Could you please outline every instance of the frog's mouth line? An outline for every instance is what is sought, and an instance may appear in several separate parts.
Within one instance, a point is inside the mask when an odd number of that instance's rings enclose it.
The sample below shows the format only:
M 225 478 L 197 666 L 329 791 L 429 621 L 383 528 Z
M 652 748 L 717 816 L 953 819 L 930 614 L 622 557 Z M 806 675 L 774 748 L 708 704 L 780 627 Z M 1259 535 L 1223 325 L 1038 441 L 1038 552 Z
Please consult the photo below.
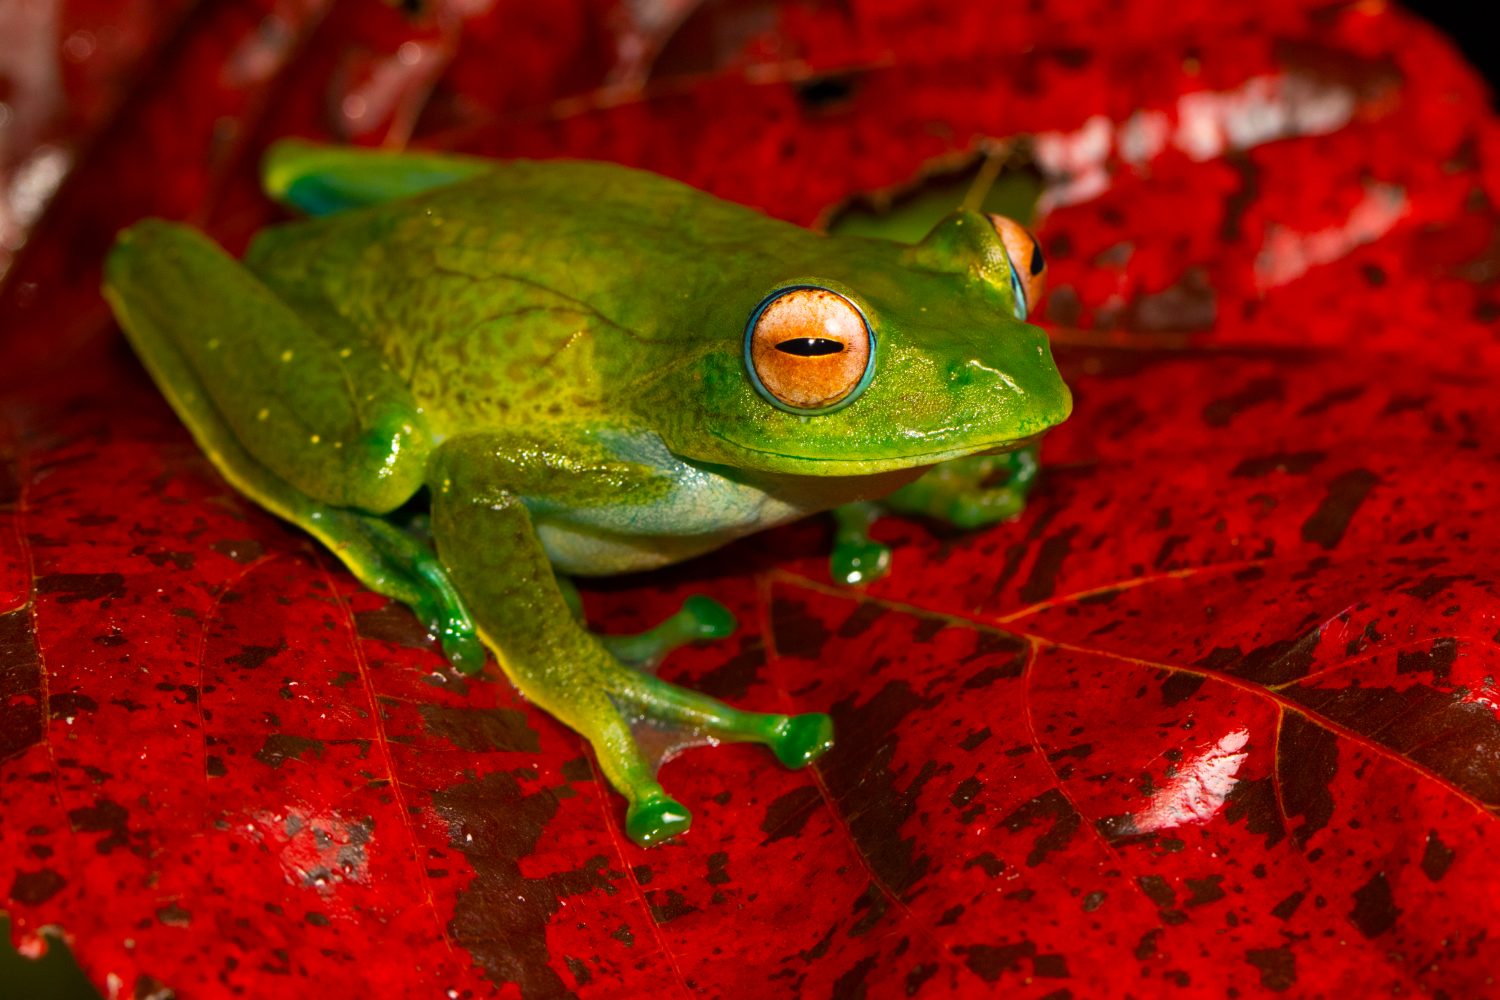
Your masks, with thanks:
M 974 446 L 954 447 L 934 451 L 892 455 L 871 459 L 852 457 L 824 458 L 796 455 L 745 445 L 717 432 L 711 432 L 716 437 L 737 449 L 773 458 L 785 463 L 821 470 L 821 474 L 872 474 L 939 464 L 952 459 L 1002 453 L 1018 450 L 1040 440 L 1044 432 L 1018 438 L 1004 439 Z

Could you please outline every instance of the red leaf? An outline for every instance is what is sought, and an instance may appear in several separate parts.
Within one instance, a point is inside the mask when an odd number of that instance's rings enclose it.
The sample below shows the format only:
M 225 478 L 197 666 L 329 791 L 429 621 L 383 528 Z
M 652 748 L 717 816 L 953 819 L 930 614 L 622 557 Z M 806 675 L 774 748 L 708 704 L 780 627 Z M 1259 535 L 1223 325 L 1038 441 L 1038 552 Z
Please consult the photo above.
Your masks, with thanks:
M 1497 402 L 1495 124 L 1478 83 L 1427 29 L 1379 5 L 1220 4 L 1190 17 L 1167 5 L 1074 5 L 1067 16 L 1010 5 L 679 5 L 673 19 L 642 5 L 504 3 L 435 5 L 411 19 L 384 5 L 197 6 L 98 132 L 8 277 L 0 364 L 7 390 L 0 444 L 0 882 L 19 936 L 60 923 L 94 982 L 118 991 L 492 995 L 923 995 L 1155 995 L 1174 985 L 1196 994 L 1487 992 L 1497 892 L 1491 863 L 1500 786 Z M 696 812 L 689 837 L 646 853 L 622 838 L 621 809 L 577 736 L 525 704 L 499 676 L 459 680 L 406 611 L 360 589 L 330 556 L 233 493 L 197 452 L 113 332 L 94 293 L 99 255 L 116 228 L 148 213 L 195 219 L 233 245 L 272 215 L 252 184 L 263 144 L 289 131 L 371 142 L 418 140 L 499 155 L 597 156 L 646 166 L 805 223 L 855 194 L 889 190 L 975 142 L 1029 134 L 1050 210 L 1039 227 L 1054 265 L 1048 315 L 1078 409 L 1045 444 L 1046 479 L 1020 521 L 972 534 L 888 519 L 876 531 L 896 548 L 893 575 L 862 592 L 827 584 L 825 524 L 798 524 L 669 572 L 594 586 L 585 596 L 593 621 L 613 631 L 649 625 L 701 590 L 727 603 L 743 624 L 734 640 L 674 654 L 669 676 L 755 709 L 832 711 L 839 745 L 811 772 L 788 772 L 744 745 L 691 753 L 666 765 L 663 781 Z M 77 129 L 102 115 L 104 83 L 132 60 L 119 48 L 75 93 Z

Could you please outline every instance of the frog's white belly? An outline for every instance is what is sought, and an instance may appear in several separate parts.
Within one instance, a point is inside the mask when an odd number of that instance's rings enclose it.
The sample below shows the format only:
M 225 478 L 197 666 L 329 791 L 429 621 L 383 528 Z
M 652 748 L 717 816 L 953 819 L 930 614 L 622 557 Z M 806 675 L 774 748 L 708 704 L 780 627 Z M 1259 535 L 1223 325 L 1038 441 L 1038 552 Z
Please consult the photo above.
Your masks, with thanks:
M 612 439 L 610 445 L 620 458 L 656 469 L 674 484 L 666 495 L 650 502 L 561 510 L 546 503 L 529 501 L 538 536 L 553 565 L 570 575 L 605 575 L 650 569 L 690 558 L 749 534 L 803 517 L 842 502 L 842 492 L 815 481 L 772 493 L 765 487 L 740 481 L 715 468 L 688 463 L 673 455 L 654 435 Z

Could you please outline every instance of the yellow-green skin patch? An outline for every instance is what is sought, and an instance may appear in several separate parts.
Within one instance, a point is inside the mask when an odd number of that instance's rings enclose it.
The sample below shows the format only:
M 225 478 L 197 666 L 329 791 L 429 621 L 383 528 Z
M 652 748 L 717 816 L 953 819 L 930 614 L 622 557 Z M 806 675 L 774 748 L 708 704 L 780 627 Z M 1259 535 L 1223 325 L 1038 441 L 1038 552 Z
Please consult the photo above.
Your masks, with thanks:
M 1005 248 L 981 214 L 955 213 L 918 245 L 814 234 L 650 174 L 596 162 L 510 163 L 281 145 L 268 163 L 268 188 L 301 208 L 336 213 L 265 230 L 240 264 L 189 228 L 149 221 L 124 233 L 107 266 L 106 293 L 137 352 L 204 449 L 237 488 L 326 541 L 367 585 L 410 604 L 439 635 L 460 669 L 478 670 L 485 641 L 522 692 L 592 740 L 605 773 L 630 801 L 629 832 L 645 844 L 686 830 L 688 812 L 664 794 L 630 733 L 631 719 L 653 717 L 707 738 L 763 741 L 791 766 L 809 762 L 831 743 L 827 717 L 744 714 L 623 665 L 577 622 L 553 572 L 612 573 L 668 564 L 793 517 L 890 494 L 941 460 L 1014 449 L 1066 418 L 1071 403 L 1040 330 L 1019 321 Z M 767 294 L 793 284 L 830 288 L 857 304 L 875 341 L 869 385 L 849 405 L 821 415 L 790 414 L 759 394 L 743 367 L 745 324 Z M 430 491 L 433 547 L 384 518 L 425 486 Z M 661 646 L 722 632 L 722 619 L 703 606 L 673 627 Z

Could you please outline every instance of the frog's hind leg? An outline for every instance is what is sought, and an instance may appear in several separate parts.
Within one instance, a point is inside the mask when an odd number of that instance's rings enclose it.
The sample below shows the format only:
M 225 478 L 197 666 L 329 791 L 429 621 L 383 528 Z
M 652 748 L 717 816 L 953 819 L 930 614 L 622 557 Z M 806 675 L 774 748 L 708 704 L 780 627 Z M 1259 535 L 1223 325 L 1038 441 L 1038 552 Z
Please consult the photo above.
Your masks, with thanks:
M 506 673 L 526 697 L 590 740 L 607 780 L 628 799 L 627 832 L 645 846 L 686 830 L 690 813 L 666 793 L 656 779 L 654 763 L 638 744 L 633 725 L 654 723 L 671 727 L 692 739 L 754 741 L 768 745 L 785 764 L 805 765 L 831 745 L 831 723 L 825 715 L 789 716 L 743 712 L 664 682 L 619 660 L 602 641 L 582 628 L 536 535 L 524 497 L 545 488 L 550 502 L 578 506 L 650 496 L 652 472 L 599 456 L 588 457 L 585 443 L 557 440 L 556 462 L 546 452 L 547 444 L 498 434 L 447 440 L 438 450 L 430 466 L 434 539 L 444 562 L 474 615 L 487 645 L 495 650 Z M 555 474 L 559 466 L 570 469 L 567 477 Z
M 482 665 L 483 650 L 463 604 L 434 553 L 417 538 L 373 515 L 409 498 L 420 481 L 422 456 L 406 446 L 421 444 L 420 421 L 403 413 L 404 386 L 377 409 L 349 396 L 368 361 L 342 357 L 252 276 L 202 235 L 184 227 L 154 222 L 135 227 L 112 254 L 107 265 L 105 293 L 133 346 L 164 395 L 218 470 L 237 490 L 319 538 L 370 588 L 410 605 L 427 627 L 441 636 L 450 658 L 474 671 Z M 304 454 L 326 444 L 324 453 L 307 462 Z M 283 352 L 301 361 L 294 367 L 278 360 Z
M 394 151 L 344 146 L 322 145 L 293 139 L 278 141 L 269 148 L 262 165 L 262 185 L 270 197 L 308 215 L 321 216 L 409 196 L 452 184 L 492 169 L 494 164 L 484 159 L 453 154 Z

